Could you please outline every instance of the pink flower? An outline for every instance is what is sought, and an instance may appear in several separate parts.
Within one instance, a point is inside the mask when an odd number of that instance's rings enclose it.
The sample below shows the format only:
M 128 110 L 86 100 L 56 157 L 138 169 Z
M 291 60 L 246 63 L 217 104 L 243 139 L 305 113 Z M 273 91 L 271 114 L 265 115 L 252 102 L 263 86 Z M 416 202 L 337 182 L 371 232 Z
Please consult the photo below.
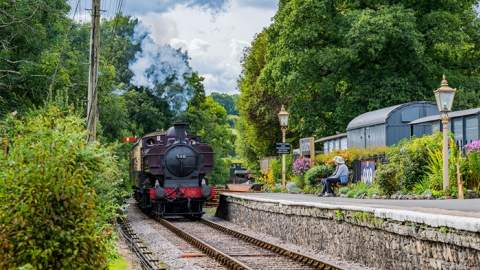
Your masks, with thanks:
M 480 152 L 480 140 L 475 140 L 470 143 L 466 145 L 465 144 L 465 149 L 469 152 Z
M 293 166 L 293 171 L 295 175 L 300 175 L 305 173 L 311 166 L 311 162 L 309 158 L 303 158 L 303 157 L 294 161 Z

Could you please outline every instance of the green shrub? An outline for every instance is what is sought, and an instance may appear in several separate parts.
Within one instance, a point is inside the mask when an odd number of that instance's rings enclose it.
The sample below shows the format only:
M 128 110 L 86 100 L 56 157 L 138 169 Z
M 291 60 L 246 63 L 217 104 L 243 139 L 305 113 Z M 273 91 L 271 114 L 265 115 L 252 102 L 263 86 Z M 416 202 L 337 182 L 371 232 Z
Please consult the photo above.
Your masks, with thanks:
M 333 171 L 333 167 L 326 165 L 318 165 L 311 168 L 306 172 L 304 176 L 305 180 L 305 186 L 314 186 L 317 179 L 328 177 Z
M 303 190 L 304 193 L 311 194 L 317 194 L 321 193 L 322 189 L 322 187 L 320 186 L 305 186 Z
M 275 183 L 279 183 L 281 181 L 282 177 L 282 167 L 281 160 L 275 159 L 273 160 L 272 160 L 271 164 L 270 164 L 273 175 L 273 177 L 275 181 Z
M 413 187 L 413 192 L 417 194 L 423 194 L 427 192 L 439 194 L 438 191 L 442 191 L 442 196 L 456 196 L 458 192 L 457 181 L 457 162 L 460 166 L 460 172 L 466 171 L 465 157 L 464 159 L 461 153 L 455 145 L 453 140 L 450 141 L 449 170 L 449 182 L 450 186 L 446 192 L 443 192 L 443 156 L 441 147 L 429 148 L 427 150 L 427 164 L 425 168 L 425 174 L 422 180 Z
M 305 181 L 304 176 L 300 175 L 295 175 L 292 179 L 293 181 L 296 185 L 298 187 L 301 189 L 303 189 L 305 186 Z
M 467 169 L 465 175 L 467 176 L 465 180 L 466 180 L 466 186 L 476 191 L 480 191 L 480 152 L 476 151 L 468 153 L 466 163 L 466 167 Z
M 433 135 L 416 138 L 403 140 L 396 146 L 388 148 L 386 155 L 389 164 L 382 164 L 377 170 L 375 179 L 379 184 L 380 189 L 386 194 L 390 195 L 400 190 L 404 193 L 411 192 L 426 176 L 429 164 L 429 151 L 437 151 L 441 148 L 442 136 L 440 132 Z
M 340 187 L 338 191 L 339 194 L 343 194 L 345 195 L 350 191 L 350 187 L 348 186 L 342 186 L 344 187 Z
M 375 183 L 378 183 L 380 189 L 383 193 L 387 195 L 391 195 L 395 193 L 395 192 L 399 190 L 399 184 L 397 176 L 397 168 L 391 164 L 381 164 L 376 171 L 375 178 Z
M 342 156 L 346 162 L 347 166 L 351 167 L 352 161 L 357 160 L 369 158 L 385 154 L 388 148 L 386 147 L 374 147 L 372 148 L 350 148 L 346 150 L 336 151 L 324 154 L 317 155 L 315 159 L 316 164 L 334 164 L 333 158 L 336 156 Z
M 338 193 L 343 194 L 350 198 L 361 198 L 370 197 L 376 195 L 382 195 L 382 193 L 380 189 L 379 188 L 378 184 L 366 184 L 362 182 L 357 182 L 344 187 L 341 187 L 338 192 Z
M 0 136 L 9 138 L 9 155 L 0 155 L 0 248 L 0 269 L 6 269 L 31 266 L 35 269 L 106 269 L 110 250 L 114 250 L 112 241 L 113 229 L 110 223 L 114 219 L 118 201 L 122 195 L 118 190 L 122 181 L 113 149 L 104 147 L 98 143 L 87 145 L 83 119 L 62 112 L 51 106 L 50 108 L 33 112 L 24 119 L 9 118 L 0 125 Z

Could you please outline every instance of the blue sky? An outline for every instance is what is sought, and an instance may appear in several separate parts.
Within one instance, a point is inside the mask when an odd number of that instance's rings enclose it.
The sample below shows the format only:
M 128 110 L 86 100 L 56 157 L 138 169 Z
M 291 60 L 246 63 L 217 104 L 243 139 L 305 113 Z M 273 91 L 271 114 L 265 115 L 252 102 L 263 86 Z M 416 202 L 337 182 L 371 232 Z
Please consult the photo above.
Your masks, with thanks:
M 181 48 L 188 51 L 193 69 L 197 71 L 204 77 L 207 93 L 214 91 L 232 93 L 237 93 L 236 82 L 241 71 L 240 62 L 245 47 L 249 45 L 255 35 L 271 23 L 271 19 L 277 10 L 278 0 L 135 0 L 124 0 L 122 11 L 126 14 L 138 17 L 151 34 L 154 41 L 157 45 L 168 44 L 176 48 Z M 112 15 L 119 0 L 102 0 L 102 8 L 106 17 Z M 81 10 L 90 5 L 89 0 L 81 0 Z M 76 0 L 70 0 L 70 3 L 76 3 Z M 83 18 L 88 20 L 88 15 Z

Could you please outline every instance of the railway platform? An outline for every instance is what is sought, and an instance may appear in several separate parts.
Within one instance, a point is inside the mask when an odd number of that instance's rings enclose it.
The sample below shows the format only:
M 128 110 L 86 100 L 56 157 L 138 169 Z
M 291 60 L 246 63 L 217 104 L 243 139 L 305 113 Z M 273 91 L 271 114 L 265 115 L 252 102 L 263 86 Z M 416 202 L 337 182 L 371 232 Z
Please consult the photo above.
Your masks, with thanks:
M 436 227 L 447 227 L 474 232 L 480 232 L 480 199 L 456 200 L 395 200 L 373 199 L 355 199 L 335 197 L 319 197 L 314 195 L 306 194 L 268 193 L 228 193 L 228 196 L 249 200 L 268 203 L 277 203 L 284 206 L 304 206 L 321 208 L 369 212 L 380 218 L 386 218 L 403 222 L 408 221 L 421 223 Z
M 480 269 L 480 199 L 460 200 L 382 200 L 335 198 L 326 198 L 303 194 L 267 193 L 222 193 L 216 215 L 234 223 L 280 238 L 285 241 L 304 246 L 337 256 L 342 260 L 351 261 L 378 269 Z

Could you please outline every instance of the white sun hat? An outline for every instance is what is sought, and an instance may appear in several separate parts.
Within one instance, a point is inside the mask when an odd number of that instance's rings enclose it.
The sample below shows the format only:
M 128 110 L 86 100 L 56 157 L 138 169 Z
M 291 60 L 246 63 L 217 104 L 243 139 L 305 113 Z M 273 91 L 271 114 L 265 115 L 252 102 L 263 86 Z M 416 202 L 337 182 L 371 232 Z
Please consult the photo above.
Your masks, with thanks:
M 344 158 L 339 156 L 335 156 L 333 160 L 338 164 L 344 164 L 345 162 Z

